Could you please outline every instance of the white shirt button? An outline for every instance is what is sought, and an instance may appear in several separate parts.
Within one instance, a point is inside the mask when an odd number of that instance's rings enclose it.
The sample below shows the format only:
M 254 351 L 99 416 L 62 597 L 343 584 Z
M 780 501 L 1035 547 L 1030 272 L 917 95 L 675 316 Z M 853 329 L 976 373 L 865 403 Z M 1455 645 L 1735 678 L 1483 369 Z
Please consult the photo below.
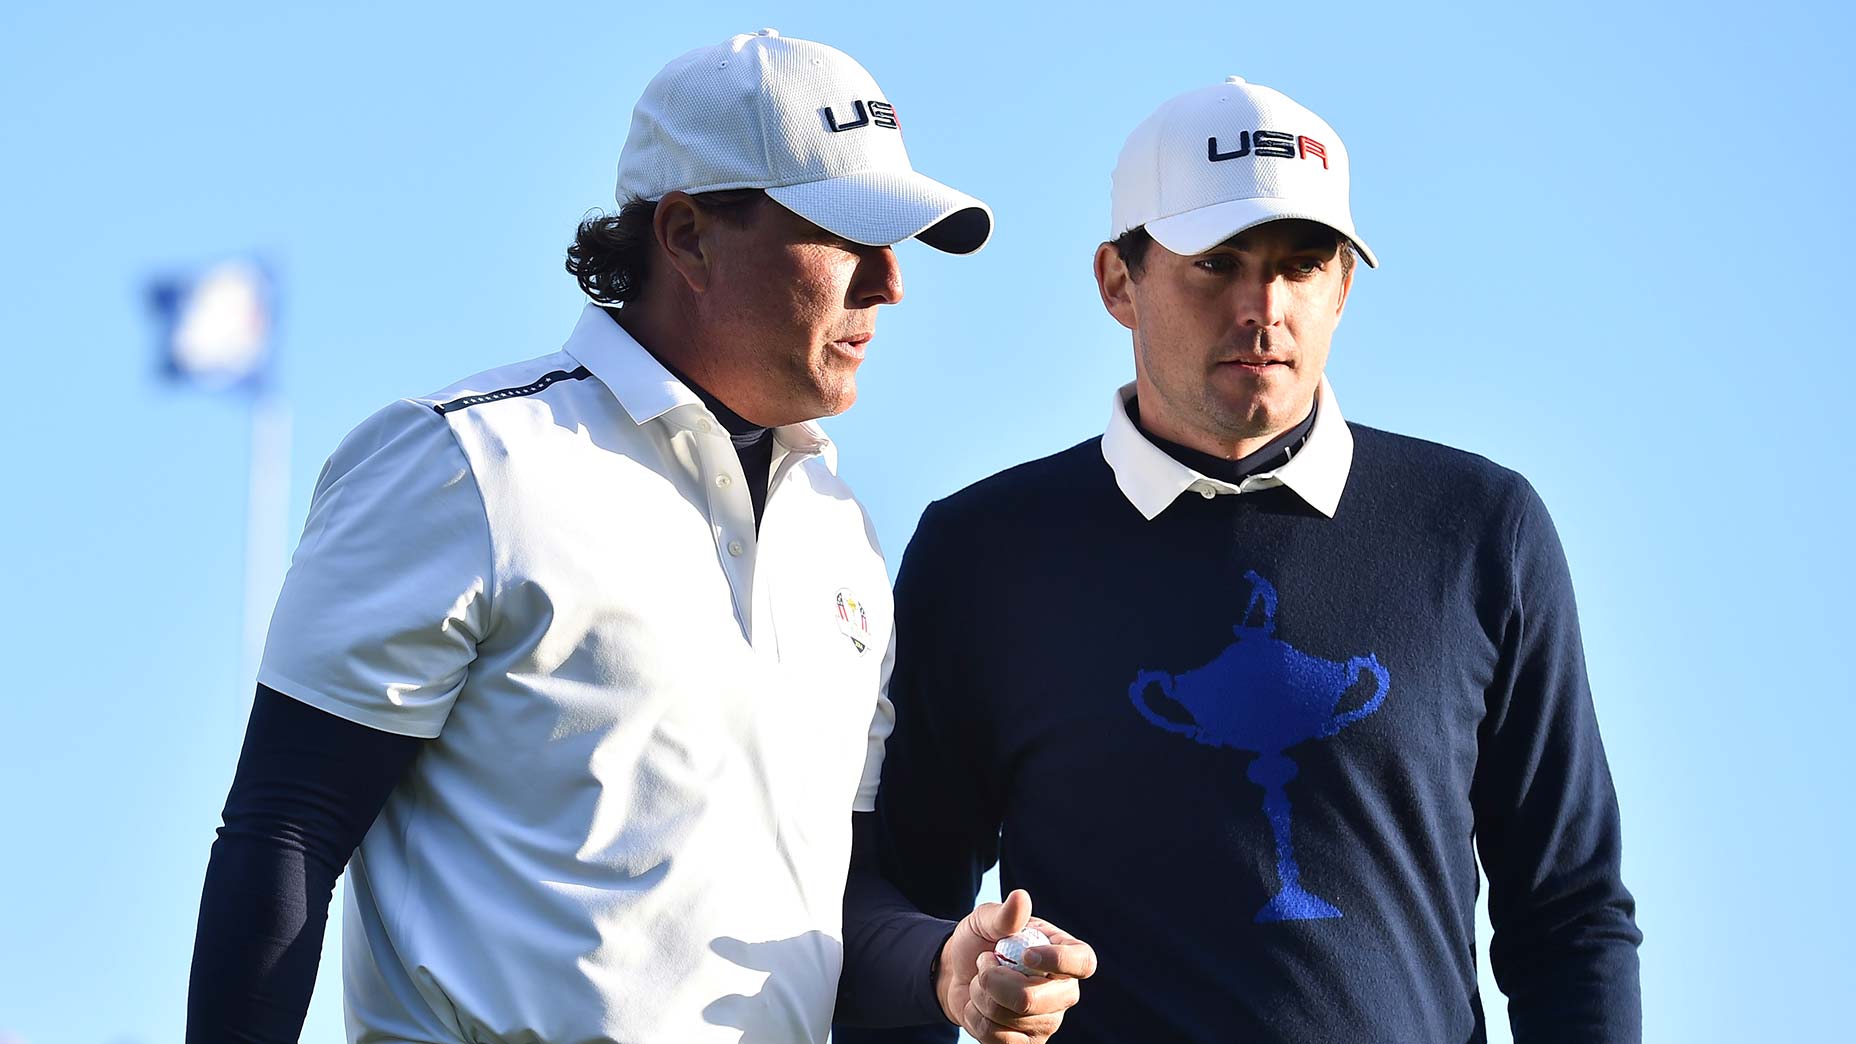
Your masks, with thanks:
M 1211 499 L 1216 496 L 1216 492 L 1212 487 L 1206 486 L 1201 486 L 1197 490 L 1204 499 Z
M 728 488 L 732 483 L 732 477 L 725 473 L 716 475 L 715 482 L 716 486 L 720 488 Z
M 712 432 L 713 426 L 707 419 L 697 421 L 697 429 L 701 432 L 706 434 Z
M 744 546 L 739 540 L 734 541 L 730 541 L 727 547 L 728 553 L 732 556 L 738 557 L 744 553 Z

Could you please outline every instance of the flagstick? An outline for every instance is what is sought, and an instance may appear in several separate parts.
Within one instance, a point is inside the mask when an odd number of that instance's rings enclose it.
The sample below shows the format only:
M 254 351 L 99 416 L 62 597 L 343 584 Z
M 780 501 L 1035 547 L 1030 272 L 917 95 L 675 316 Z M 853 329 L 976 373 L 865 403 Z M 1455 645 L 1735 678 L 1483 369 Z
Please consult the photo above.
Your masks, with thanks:
M 261 390 L 251 397 L 250 473 L 248 483 L 244 615 L 239 707 L 246 707 L 252 694 L 273 607 L 284 577 L 288 544 L 290 478 L 291 412 L 284 397 Z

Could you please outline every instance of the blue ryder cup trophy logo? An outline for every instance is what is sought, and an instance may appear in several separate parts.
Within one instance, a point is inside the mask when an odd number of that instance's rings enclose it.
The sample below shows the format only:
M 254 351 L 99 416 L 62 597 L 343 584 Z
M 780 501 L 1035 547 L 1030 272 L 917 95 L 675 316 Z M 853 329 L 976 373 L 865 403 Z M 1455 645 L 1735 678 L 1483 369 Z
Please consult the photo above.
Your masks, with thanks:
M 1129 688 L 1133 705 L 1149 723 L 1209 746 L 1256 753 L 1246 778 L 1265 789 L 1263 806 L 1274 836 L 1279 890 L 1255 916 L 1256 924 L 1341 917 L 1341 910 L 1303 889 L 1293 847 L 1290 802 L 1284 788 L 1298 774 L 1297 766 L 1283 751 L 1306 740 L 1330 738 L 1376 711 L 1388 695 L 1390 676 L 1374 655 L 1357 656 L 1340 663 L 1305 654 L 1274 636 L 1278 600 L 1276 590 L 1253 570 L 1245 575 L 1254 587 L 1243 618 L 1233 631 L 1237 639 L 1211 662 L 1178 675 L 1143 669 Z M 1374 681 L 1374 693 L 1353 711 L 1337 712 L 1343 700 L 1367 675 Z M 1168 716 L 1150 702 L 1150 693 L 1156 689 L 1188 716 L 1184 721 Z M 1251 623 L 1260 608 L 1260 623 Z

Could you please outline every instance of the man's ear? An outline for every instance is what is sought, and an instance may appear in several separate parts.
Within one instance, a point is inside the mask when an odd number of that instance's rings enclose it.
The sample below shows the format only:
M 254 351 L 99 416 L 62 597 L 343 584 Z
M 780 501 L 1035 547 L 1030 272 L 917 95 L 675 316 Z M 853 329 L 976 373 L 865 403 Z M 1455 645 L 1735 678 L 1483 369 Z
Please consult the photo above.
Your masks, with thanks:
M 1118 249 L 1112 243 L 1104 242 L 1099 245 L 1094 257 L 1094 272 L 1101 298 L 1106 310 L 1122 325 L 1131 331 L 1137 328 L 1137 318 L 1131 294 L 1133 279 Z
M 708 284 L 712 259 L 706 237 L 712 226 L 712 219 L 688 194 L 681 191 L 671 191 L 658 202 L 653 218 L 652 229 L 657 246 L 669 266 L 692 291 L 702 292 Z

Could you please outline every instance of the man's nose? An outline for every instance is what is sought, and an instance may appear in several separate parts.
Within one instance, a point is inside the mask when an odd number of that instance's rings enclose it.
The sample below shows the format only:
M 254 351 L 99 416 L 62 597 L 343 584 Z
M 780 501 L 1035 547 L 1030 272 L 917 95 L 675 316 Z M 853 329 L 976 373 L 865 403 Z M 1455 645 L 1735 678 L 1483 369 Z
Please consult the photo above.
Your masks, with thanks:
M 1245 280 L 1236 291 L 1238 298 L 1238 319 L 1243 326 L 1272 327 L 1283 321 L 1284 292 L 1282 279 L 1273 277 Z
M 853 302 L 860 307 L 899 303 L 903 296 L 903 286 L 899 262 L 892 247 L 884 246 L 863 252 L 852 288 Z

